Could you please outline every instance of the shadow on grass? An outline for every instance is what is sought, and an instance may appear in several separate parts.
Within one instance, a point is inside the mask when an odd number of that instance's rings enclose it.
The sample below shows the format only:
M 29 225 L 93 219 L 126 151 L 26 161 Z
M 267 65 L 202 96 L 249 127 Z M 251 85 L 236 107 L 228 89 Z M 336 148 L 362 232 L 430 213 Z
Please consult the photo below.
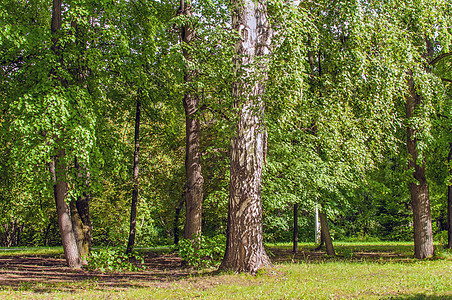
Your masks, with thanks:
M 363 262 L 361 261 L 380 263 L 412 263 L 418 261 L 414 258 L 412 245 L 346 245 L 340 244 L 335 246 L 337 256 L 328 256 L 324 249 L 317 250 L 313 247 L 300 247 L 298 252 L 295 255 L 292 251 L 291 247 L 286 246 L 282 247 L 267 247 L 267 251 L 274 262 L 279 263 L 301 263 L 336 262 L 340 261 L 347 262 Z
M 67 267 L 64 259 L 57 257 L 19 257 L 11 256 L 5 257 L 0 257 L 0 286 L 3 290 L 26 291 L 38 293 L 48 293 L 57 291 L 68 292 L 73 292 L 83 290 L 122 290 L 130 288 L 150 288 L 148 287 L 165 288 L 170 287 L 174 282 L 186 280 L 193 280 L 199 277 L 204 277 L 208 280 L 212 275 L 214 271 L 199 271 L 189 268 L 182 267 L 182 260 L 175 254 L 160 254 L 158 255 L 150 255 L 145 259 L 146 270 L 138 272 L 105 273 L 83 270 L 74 270 Z
M 309 246 L 305 245 L 300 247 L 298 253 L 294 254 L 292 251 L 292 246 L 285 245 L 283 246 L 268 246 L 266 249 L 272 260 L 277 263 L 295 263 L 340 262 L 360 262 L 389 263 L 405 263 L 409 264 L 419 262 L 414 256 L 414 246 L 408 242 L 400 243 L 394 242 L 394 244 L 384 243 L 386 244 L 349 244 L 339 243 L 334 246 L 336 252 L 336 256 L 327 256 L 325 249 L 315 250 L 315 246 Z M 440 245 L 435 245 L 435 256 L 426 260 L 452 260 L 452 251 Z

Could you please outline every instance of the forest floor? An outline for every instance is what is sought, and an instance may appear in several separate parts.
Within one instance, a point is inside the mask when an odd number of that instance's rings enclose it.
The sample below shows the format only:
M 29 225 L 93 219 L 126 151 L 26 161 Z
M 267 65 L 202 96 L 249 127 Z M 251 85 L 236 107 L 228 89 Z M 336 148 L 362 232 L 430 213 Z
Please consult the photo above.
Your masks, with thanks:
M 294 255 L 289 245 L 272 245 L 266 248 L 275 266 L 256 275 L 217 273 L 214 268 L 201 270 L 185 267 L 182 260 L 174 253 L 167 251 L 143 251 L 146 269 L 138 272 L 106 273 L 83 270 L 72 270 L 66 267 L 60 249 L 49 251 L 16 252 L 0 251 L 0 299 L 11 299 L 35 298 L 44 299 L 160 299 L 223 298 L 240 299 L 244 298 L 259 299 L 428 299 L 452 299 L 452 261 L 450 252 L 444 251 L 434 259 L 419 261 L 412 258 L 412 244 L 384 244 L 340 243 L 336 245 L 337 257 L 329 257 L 322 251 L 316 251 L 312 245 L 302 245 L 298 253 Z

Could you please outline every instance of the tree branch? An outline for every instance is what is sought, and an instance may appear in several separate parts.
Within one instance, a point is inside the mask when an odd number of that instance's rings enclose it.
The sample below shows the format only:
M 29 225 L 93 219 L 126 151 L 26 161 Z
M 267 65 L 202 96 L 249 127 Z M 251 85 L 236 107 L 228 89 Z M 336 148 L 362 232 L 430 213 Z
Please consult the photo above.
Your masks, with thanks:
M 430 60 L 429 65 L 433 65 L 440 61 L 440 60 L 449 56 L 452 56 L 452 52 L 448 52 L 450 53 L 444 53 L 440 55 L 431 61 Z

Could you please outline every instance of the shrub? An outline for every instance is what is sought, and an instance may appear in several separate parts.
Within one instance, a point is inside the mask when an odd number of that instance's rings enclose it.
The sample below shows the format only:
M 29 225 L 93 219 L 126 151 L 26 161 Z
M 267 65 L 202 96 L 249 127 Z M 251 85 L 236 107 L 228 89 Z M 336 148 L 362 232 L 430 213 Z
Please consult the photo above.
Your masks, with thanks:
M 144 264 L 144 260 L 141 256 L 136 253 L 126 254 L 124 250 L 114 249 L 100 249 L 100 250 L 91 251 L 91 255 L 87 258 L 88 263 L 87 268 L 89 270 L 98 270 L 103 273 L 108 272 L 138 271 L 145 269 Z
M 186 239 L 179 241 L 179 248 L 178 252 L 180 257 L 190 266 L 197 268 L 209 267 L 213 266 L 218 265 L 223 257 L 225 249 L 226 239 L 224 236 L 220 235 L 215 236 L 211 238 L 202 235 L 198 235 L 194 237 L 193 241 Z

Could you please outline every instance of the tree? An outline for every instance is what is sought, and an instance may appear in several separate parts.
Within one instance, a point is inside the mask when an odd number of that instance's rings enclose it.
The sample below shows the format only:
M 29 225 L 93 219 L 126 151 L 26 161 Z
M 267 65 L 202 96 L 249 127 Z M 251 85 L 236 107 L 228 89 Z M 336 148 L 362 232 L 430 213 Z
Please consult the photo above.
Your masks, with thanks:
M 196 37 L 196 31 L 193 24 L 193 11 L 191 1 L 187 0 L 181 0 L 178 13 L 182 16 L 186 17 L 184 24 L 181 29 L 181 36 L 183 56 L 185 60 L 184 80 L 186 85 L 186 91 L 183 99 L 186 121 L 186 131 L 185 164 L 186 182 L 184 191 L 185 199 L 186 215 L 184 231 L 184 239 L 192 239 L 201 233 L 203 192 L 203 184 L 204 180 L 202 174 L 200 146 L 200 124 L 198 112 L 200 99 L 195 85 L 198 71 L 192 65 L 194 64 L 192 56 L 193 48 L 193 41 Z
M 136 101 L 135 133 L 134 136 L 134 143 L 135 149 L 134 153 L 133 176 L 133 191 L 131 205 L 130 220 L 130 224 L 129 237 L 127 246 L 126 253 L 131 253 L 133 249 L 135 243 L 136 229 L 136 222 L 137 206 L 139 190 L 139 145 L 140 141 L 139 137 L 140 127 L 141 107 L 141 103 L 138 98 Z
M 65 257 L 69 267 L 74 268 L 81 268 L 81 260 L 75 237 L 69 206 L 66 202 L 67 189 L 65 155 L 65 149 L 55 149 L 56 155 L 53 160 L 49 165 L 49 169 L 52 174 L 54 183 L 54 190 L 55 200 L 57 208 L 58 220 Z M 64 64 L 61 51 L 59 38 L 62 22 L 62 0 L 54 0 L 53 2 L 51 28 L 52 38 L 52 46 L 51 48 L 55 55 L 62 65 Z M 61 80 L 57 84 L 64 88 L 65 82 L 55 71 L 55 76 Z M 61 138 L 56 137 L 57 145 L 61 142 Z M 57 124 L 57 127 L 61 127 L 61 124 Z
M 419 156 L 416 134 L 416 130 L 411 126 L 407 126 L 407 147 L 410 157 L 408 163 L 408 167 L 412 170 L 414 179 L 409 183 L 413 213 L 413 217 L 415 254 L 415 258 L 422 259 L 432 256 L 434 252 L 433 242 L 432 223 L 430 207 L 429 190 L 425 172 L 425 159 Z M 409 93 L 406 97 L 406 116 L 408 120 L 414 117 L 415 110 L 421 105 L 422 97 L 416 92 L 412 74 L 409 74 L 407 82 L 409 89 Z
M 261 183 L 264 156 L 265 138 L 265 127 L 263 122 L 265 85 L 267 77 L 267 57 L 270 52 L 270 30 L 267 15 L 267 1 L 257 1 L 235 1 L 235 8 L 232 18 L 232 26 L 240 36 L 235 47 L 234 65 L 237 78 L 233 86 L 234 107 L 238 112 L 235 136 L 231 140 L 231 157 L 228 218 L 226 252 L 220 268 L 237 272 L 246 272 L 255 273 L 260 269 L 271 264 L 270 260 L 265 251 L 263 241 L 262 222 Z
M 294 253 L 298 253 L 298 203 L 295 203 L 293 206 L 293 247 L 292 252 Z
M 80 266 L 80 257 L 76 239 L 83 238 L 83 233 L 76 237 L 79 228 L 74 228 L 80 221 L 89 223 L 89 213 L 86 205 L 88 198 L 77 200 L 88 189 L 82 188 L 89 180 L 87 176 L 79 177 L 80 173 L 92 174 L 90 161 L 93 157 L 95 139 L 94 135 L 95 117 L 92 108 L 92 69 L 86 67 L 95 65 L 97 56 L 93 53 L 94 42 L 88 44 L 87 40 L 95 36 L 94 32 L 88 33 L 86 29 L 93 24 L 87 16 L 95 10 L 91 3 L 76 7 L 61 1 L 54 1 L 50 12 L 47 1 L 36 1 L 27 3 L 22 13 L 19 8 L 22 4 L 16 1 L 9 1 L 2 5 L 1 25 L 16 24 L 10 33 L 2 37 L 1 52 L 9 48 L 7 57 L 2 55 L 2 66 L 8 71 L 2 74 L 2 79 L 5 83 L 5 97 L 10 116 L 14 116 L 10 124 L 4 124 L 10 143 L 11 156 L 6 163 L 10 166 L 16 165 L 18 172 L 27 186 L 27 193 L 22 193 L 21 198 L 32 198 L 35 206 L 37 218 L 42 217 L 40 223 L 48 223 L 43 233 L 44 240 L 48 240 L 52 225 L 51 218 L 44 214 L 44 207 L 49 201 L 52 186 L 62 240 L 68 265 L 76 268 Z M 82 170 L 74 166 L 77 159 Z M 13 49 L 9 45 L 15 41 L 17 46 Z M 71 212 L 69 202 L 74 204 Z
M 405 66 L 406 78 L 405 112 L 406 116 L 406 144 L 409 156 L 408 161 L 408 167 L 412 173 L 412 177 L 409 183 L 413 213 L 414 241 L 415 257 L 421 259 L 431 257 L 434 253 L 431 210 L 430 203 L 429 186 L 426 175 L 426 157 L 429 149 L 432 145 L 432 121 L 434 117 L 433 112 L 436 108 L 435 102 L 439 102 L 444 88 L 440 82 L 440 78 L 432 73 L 432 66 L 439 60 L 448 56 L 447 52 L 450 42 L 450 33 L 445 29 L 449 23 L 448 13 L 451 5 L 443 1 L 437 1 L 433 4 L 427 4 L 422 1 L 415 1 L 400 10 L 399 15 L 401 22 L 411 33 L 415 33 L 412 37 L 407 39 L 405 46 L 407 50 L 413 47 L 411 58 Z M 436 16 L 434 20 L 430 17 L 432 13 Z

